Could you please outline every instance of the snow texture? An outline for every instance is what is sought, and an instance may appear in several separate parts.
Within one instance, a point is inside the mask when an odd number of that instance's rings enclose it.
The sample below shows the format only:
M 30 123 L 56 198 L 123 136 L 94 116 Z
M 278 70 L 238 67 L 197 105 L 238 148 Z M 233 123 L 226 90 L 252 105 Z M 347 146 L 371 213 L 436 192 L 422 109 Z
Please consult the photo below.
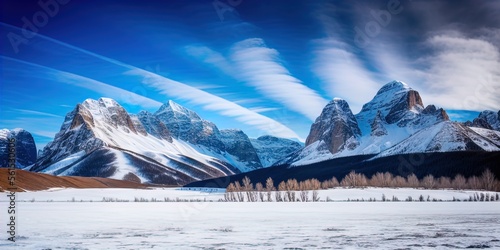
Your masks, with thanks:
M 222 195 L 178 190 L 100 190 L 58 190 L 38 192 L 18 193 L 21 200 L 35 198 L 36 202 L 17 202 L 17 237 L 16 244 L 5 240 L 0 243 L 0 248 L 11 249 L 147 249 L 151 248 L 166 249 L 322 249 L 326 248 L 353 249 L 415 249 L 500 248 L 500 202 L 367 202 L 267 203 L 183 202 L 79 202 L 79 198 L 120 196 L 125 197 L 163 198 L 169 193 L 175 196 L 185 193 L 182 197 L 209 197 Z M 326 190 L 325 192 L 349 192 L 352 199 L 359 192 L 365 193 L 367 197 L 380 198 L 381 192 L 374 190 L 341 190 Z M 46 199 L 57 199 L 63 195 L 65 200 L 75 198 L 75 202 L 40 202 Z M 451 192 L 456 196 L 461 192 L 435 191 L 437 196 Z M 6 226 L 2 225 L 1 236 L 6 237 Z M 388 197 L 392 194 L 390 190 L 382 190 Z M 1 202 L 2 209 L 6 209 L 7 203 Z M 425 194 L 424 189 L 414 191 Z M 404 189 L 401 194 L 409 194 Z

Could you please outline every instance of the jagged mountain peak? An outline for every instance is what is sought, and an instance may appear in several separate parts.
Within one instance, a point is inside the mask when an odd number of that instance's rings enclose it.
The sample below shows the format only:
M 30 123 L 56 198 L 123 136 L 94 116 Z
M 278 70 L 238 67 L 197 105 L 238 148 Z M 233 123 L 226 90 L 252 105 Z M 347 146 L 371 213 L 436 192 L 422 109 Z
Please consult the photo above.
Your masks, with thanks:
M 352 150 L 359 145 L 357 139 L 362 135 L 357 122 L 347 102 L 339 98 L 335 98 L 327 104 L 320 115 L 316 120 L 311 127 L 310 132 L 306 140 L 306 147 L 318 141 L 323 141 L 326 145 L 329 151 L 334 154 L 343 150 L 346 149 Z
M 16 150 L 16 164 L 18 168 L 22 168 L 28 166 L 32 164 L 36 161 L 37 157 L 37 152 L 35 142 L 31 133 L 21 128 L 10 129 L 0 129 L 0 166 L 8 166 L 8 158 L 9 151 L 8 147 L 9 141 L 8 139 L 13 138 L 16 140 L 15 146 Z
M 488 123 L 491 127 L 491 128 L 495 130 L 500 131 L 500 110 L 497 112 L 489 110 L 484 110 L 486 111 L 483 111 L 479 114 L 478 119 L 482 119 Z
M 89 109 L 93 110 L 105 108 L 121 107 L 121 105 L 113 99 L 104 97 L 102 97 L 97 100 L 89 98 L 82 102 L 82 105 Z
M 500 131 L 500 110 L 497 112 L 490 110 L 485 110 L 481 112 L 480 112 L 477 118 L 476 118 L 471 122 L 472 121 L 467 121 L 464 123 L 466 126 L 479 128 L 483 128 L 493 130 Z
M 322 114 L 320 117 L 328 119 L 341 119 L 345 121 L 346 122 L 348 122 L 349 117 L 349 113 L 353 114 L 352 113 L 348 103 L 344 100 L 336 97 L 337 98 L 332 99 L 325 107 L 322 112 Z
M 385 117 L 388 114 L 394 103 L 398 101 L 408 92 L 414 90 L 405 83 L 400 81 L 395 80 L 388 83 L 381 87 L 372 100 L 364 105 L 363 105 L 362 109 L 358 115 L 371 111 L 375 112 L 374 115 L 379 109 Z
M 379 94 L 390 91 L 393 92 L 408 90 L 410 90 L 411 89 L 408 84 L 407 84 L 404 82 L 396 80 L 394 80 L 392 81 L 387 83 L 383 86 L 381 87 L 377 93 L 378 94 Z
M 188 118 L 191 120 L 202 120 L 202 118 L 195 112 L 171 100 L 170 99 L 167 103 L 163 104 L 157 112 L 155 112 L 155 115 L 160 115 L 165 114 L 172 117 L 183 117 Z

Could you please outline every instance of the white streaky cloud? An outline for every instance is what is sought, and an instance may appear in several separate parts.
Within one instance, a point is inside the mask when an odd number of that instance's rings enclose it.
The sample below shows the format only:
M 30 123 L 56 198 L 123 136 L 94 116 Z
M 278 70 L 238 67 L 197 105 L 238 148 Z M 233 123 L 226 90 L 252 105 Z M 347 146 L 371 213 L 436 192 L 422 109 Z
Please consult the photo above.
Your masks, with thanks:
M 184 47 L 185 52 L 192 57 L 205 63 L 214 66 L 218 69 L 223 72 L 227 75 L 233 76 L 233 68 L 230 62 L 220 53 L 210 48 L 205 46 L 194 45 L 190 45 Z
M 292 138 L 303 139 L 290 129 L 284 125 L 274 120 L 243 107 L 235 103 L 204 91 L 167 78 L 154 73 L 137 68 L 133 68 L 125 74 L 142 77 L 142 82 L 148 86 L 156 89 L 159 93 L 179 99 L 187 101 L 192 104 L 201 106 L 206 110 L 213 111 L 225 116 L 231 117 L 238 121 L 279 137 Z
M 497 110 L 500 106 L 500 52 L 498 47 L 487 41 L 475 38 L 467 38 L 462 36 L 452 35 L 437 35 L 427 39 L 427 45 L 434 50 L 432 56 L 424 58 L 428 63 L 428 67 L 426 79 L 426 88 L 421 91 L 430 102 L 449 109 L 482 111 L 486 109 Z
M 419 59 L 412 60 L 404 56 L 404 51 L 398 48 L 398 46 L 389 42 L 381 43 L 373 44 L 370 55 L 374 65 L 380 73 L 378 78 L 382 79 L 381 83 L 386 83 L 395 80 L 406 82 L 414 89 L 418 91 L 423 88 L 422 83 L 425 81 L 426 73 L 420 69 L 427 65 Z
M 13 109 L 17 112 L 22 114 L 35 115 L 40 116 L 53 117 L 58 118 L 62 118 L 62 116 L 49 113 L 34 110 L 18 109 Z
M 190 86 L 167 78 L 122 62 L 63 42 L 40 34 L 36 34 L 37 37 L 53 42 L 60 45 L 91 56 L 127 69 L 126 74 L 134 74 L 143 77 L 143 81 L 149 83 L 162 93 L 170 96 L 174 96 L 180 99 L 186 100 L 192 103 L 201 105 L 208 110 L 218 111 L 219 114 L 235 118 L 235 119 L 248 125 L 252 125 L 260 130 L 273 135 L 286 138 L 296 138 L 304 142 L 304 140 L 288 127 L 272 119 L 247 109 L 237 104 L 199 89 L 194 88 Z M 3 25 L 19 30 L 20 28 L 0 22 Z M 63 74 L 62 77 L 68 76 Z
M 67 72 L 58 71 L 56 77 L 60 80 L 68 84 L 88 89 L 99 93 L 104 96 L 114 99 L 120 103 L 125 103 L 129 104 L 136 105 L 146 108 L 159 108 L 162 104 L 162 103 L 152 99 L 143 96 L 136 93 L 125 90 L 93 79 L 82 76 Z
M 248 108 L 251 110 L 255 112 L 260 113 L 266 112 L 279 110 L 281 108 L 274 108 L 258 107 L 254 107 L 252 108 Z
M 235 44 L 232 48 L 230 57 L 237 72 L 238 78 L 241 79 L 265 96 L 284 105 L 289 109 L 301 114 L 313 121 L 316 119 L 328 101 L 323 98 L 315 91 L 307 87 L 298 79 L 292 76 L 290 72 L 280 63 L 279 51 L 267 47 L 262 39 L 256 38 L 244 40 Z
M 362 105 L 370 101 L 383 84 L 376 80 L 374 75 L 367 69 L 363 65 L 361 61 L 353 54 L 346 49 L 348 46 L 334 39 L 323 39 L 315 42 L 316 47 L 314 51 L 314 57 L 312 65 L 312 71 L 322 80 L 324 88 L 330 96 L 337 96 L 343 98 L 348 102 L 354 114 L 361 110 Z
M 23 64 L 42 70 L 35 76 L 46 78 L 46 79 L 83 88 L 93 91 L 107 97 L 113 98 L 119 102 L 150 108 L 159 108 L 162 104 L 162 103 L 152 99 L 143 96 L 108 84 L 83 76 L 60 70 L 21 60 L 4 56 L 0 56 L 2 59 L 14 61 Z M 25 72 L 29 74 L 33 72 Z

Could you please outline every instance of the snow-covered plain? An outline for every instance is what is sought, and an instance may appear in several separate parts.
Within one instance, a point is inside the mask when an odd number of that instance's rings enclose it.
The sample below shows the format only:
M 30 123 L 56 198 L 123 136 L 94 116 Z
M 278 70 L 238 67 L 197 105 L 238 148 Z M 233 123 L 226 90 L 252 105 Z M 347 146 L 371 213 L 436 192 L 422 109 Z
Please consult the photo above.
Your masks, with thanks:
M 0 241 L 0 249 L 144 249 L 148 248 L 165 249 L 362 249 L 424 249 L 428 248 L 449 249 L 472 247 L 500 248 L 500 202 L 312 202 L 306 203 L 260 202 L 256 203 L 216 202 L 133 202 L 134 197 L 165 199 L 170 198 L 218 200 L 224 196 L 220 191 L 211 193 L 173 189 L 135 190 L 127 189 L 66 189 L 35 192 L 17 193 L 18 201 L 35 199 L 35 202 L 17 202 L 17 240 L 15 244 L 5 240 Z M 322 201 L 328 196 L 332 200 L 381 198 L 382 193 L 387 196 L 398 195 L 403 200 L 409 195 L 413 196 L 428 195 L 437 199 L 466 198 L 474 192 L 466 191 L 395 189 L 370 188 L 366 189 L 336 189 L 320 191 Z M 103 197 L 128 199 L 132 202 L 99 202 Z M 7 202 L 0 202 L 2 211 L 6 211 Z M 5 224 L 0 233 L 6 240 Z M 70 200 L 75 197 L 76 202 L 56 202 Z M 79 200 L 93 200 L 94 202 L 79 202 Z

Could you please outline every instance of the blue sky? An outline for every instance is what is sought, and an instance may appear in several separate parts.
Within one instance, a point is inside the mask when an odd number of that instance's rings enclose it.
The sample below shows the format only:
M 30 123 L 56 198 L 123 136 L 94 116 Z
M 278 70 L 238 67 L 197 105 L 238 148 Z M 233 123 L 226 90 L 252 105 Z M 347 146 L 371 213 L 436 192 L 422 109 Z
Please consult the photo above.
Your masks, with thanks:
M 425 105 L 430 104 L 445 108 L 453 120 L 473 119 L 482 110 L 499 110 L 500 103 L 500 3 L 496 1 L 423 1 L 412 0 L 350 1 L 245 0 L 173 1 L 97 1 L 57 0 L 23 1 L 2 1 L 1 32 L 1 47 L 0 128 L 24 128 L 33 133 L 39 147 L 49 142 L 58 131 L 67 113 L 87 98 L 111 97 L 133 114 L 141 110 L 156 111 L 162 103 L 172 100 L 197 112 L 205 119 L 212 121 L 220 128 L 240 128 L 251 137 L 267 134 L 304 140 L 312 123 L 329 100 L 337 96 L 348 101 L 354 113 L 358 113 L 362 105 L 370 100 L 381 86 L 394 79 L 403 81 L 420 92 Z

